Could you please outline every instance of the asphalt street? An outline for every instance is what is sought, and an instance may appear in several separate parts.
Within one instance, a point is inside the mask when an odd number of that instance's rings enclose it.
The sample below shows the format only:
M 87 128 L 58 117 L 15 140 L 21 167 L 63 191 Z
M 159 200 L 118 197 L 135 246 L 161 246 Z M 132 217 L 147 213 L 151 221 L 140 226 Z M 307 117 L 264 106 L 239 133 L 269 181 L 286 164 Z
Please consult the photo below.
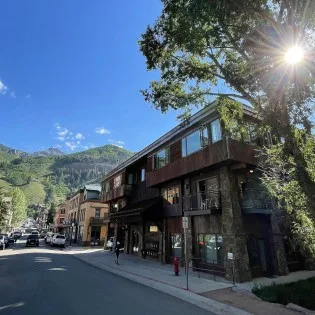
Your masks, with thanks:
M 179 314 L 183 315 L 187 314 L 209 315 L 210 313 L 203 309 L 158 291 L 107 272 L 95 268 L 78 260 L 61 249 L 46 247 L 42 240 L 39 248 L 25 248 L 25 235 L 15 246 L 0 252 L 0 315 L 17 314 L 28 315 L 77 314 L 92 315 L 105 314 Z

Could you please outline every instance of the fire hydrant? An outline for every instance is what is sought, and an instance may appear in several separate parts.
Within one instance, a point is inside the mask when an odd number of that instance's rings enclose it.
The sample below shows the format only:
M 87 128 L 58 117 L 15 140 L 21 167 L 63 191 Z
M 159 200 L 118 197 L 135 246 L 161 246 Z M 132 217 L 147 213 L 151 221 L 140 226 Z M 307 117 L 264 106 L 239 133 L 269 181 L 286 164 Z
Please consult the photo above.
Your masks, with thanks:
M 174 271 L 176 276 L 180 275 L 179 274 L 179 261 L 178 257 L 174 257 Z

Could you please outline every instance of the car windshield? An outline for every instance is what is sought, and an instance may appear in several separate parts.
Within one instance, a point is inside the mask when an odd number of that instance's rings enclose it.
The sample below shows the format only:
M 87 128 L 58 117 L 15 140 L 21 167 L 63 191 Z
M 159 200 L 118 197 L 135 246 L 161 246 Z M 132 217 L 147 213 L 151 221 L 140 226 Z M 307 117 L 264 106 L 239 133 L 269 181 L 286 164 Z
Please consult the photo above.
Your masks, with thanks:
M 38 239 L 38 236 L 36 235 L 30 235 L 29 234 L 28 239 Z
M 61 239 L 65 239 L 65 236 L 61 235 L 57 235 L 59 236 L 56 236 L 56 238 Z

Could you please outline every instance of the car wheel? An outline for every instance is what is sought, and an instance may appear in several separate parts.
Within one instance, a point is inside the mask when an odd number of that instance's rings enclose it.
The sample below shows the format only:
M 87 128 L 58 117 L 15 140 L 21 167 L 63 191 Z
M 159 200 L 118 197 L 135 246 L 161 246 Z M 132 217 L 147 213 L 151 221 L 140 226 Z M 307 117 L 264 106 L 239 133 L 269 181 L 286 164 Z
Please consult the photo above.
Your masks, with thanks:
M 36 247 L 39 247 L 39 244 L 36 244 Z

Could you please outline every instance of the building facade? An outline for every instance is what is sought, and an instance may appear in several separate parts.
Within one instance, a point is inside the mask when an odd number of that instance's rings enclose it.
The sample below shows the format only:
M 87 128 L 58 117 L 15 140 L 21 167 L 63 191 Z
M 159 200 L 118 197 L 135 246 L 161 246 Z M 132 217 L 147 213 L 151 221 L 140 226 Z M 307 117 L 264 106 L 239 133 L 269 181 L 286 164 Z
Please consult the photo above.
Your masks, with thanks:
M 67 208 L 66 207 L 66 203 L 62 203 L 57 206 L 56 211 L 54 218 L 54 232 L 62 234 L 64 234 L 65 230 L 65 225 L 64 225 L 67 215 L 67 211 L 66 213 Z
M 244 105 L 244 118 L 249 131 L 241 137 L 227 137 L 214 102 L 192 116 L 188 121 L 176 127 L 106 175 L 102 180 L 102 200 L 109 205 L 110 221 L 114 228 L 115 240 L 119 240 L 127 253 L 157 260 L 166 263 L 171 262 L 175 256 L 185 260 L 183 218 L 187 218 L 186 241 L 187 259 L 191 267 L 226 277 L 240 282 L 247 281 L 258 276 L 288 273 L 288 262 L 286 258 L 281 219 L 274 210 L 274 203 L 260 184 L 255 150 L 262 140 L 254 134 L 252 126 L 258 122 L 255 114 L 251 108 Z

